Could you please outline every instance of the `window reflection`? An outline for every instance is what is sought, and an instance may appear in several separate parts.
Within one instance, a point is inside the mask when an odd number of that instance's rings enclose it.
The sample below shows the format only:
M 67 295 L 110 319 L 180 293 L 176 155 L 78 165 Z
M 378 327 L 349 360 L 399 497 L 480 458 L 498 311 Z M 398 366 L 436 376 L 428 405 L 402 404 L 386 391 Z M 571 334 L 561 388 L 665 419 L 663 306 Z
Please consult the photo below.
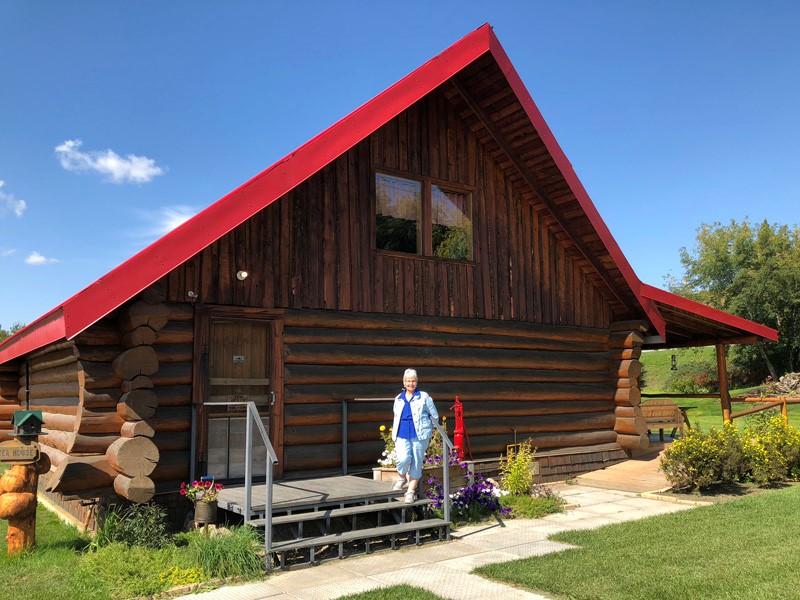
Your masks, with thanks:
M 379 249 L 418 254 L 422 254 L 421 215 L 421 186 L 419 182 L 381 174 L 376 174 L 376 247 Z
M 433 252 L 434 256 L 453 259 L 472 260 L 472 238 L 470 194 L 445 190 L 433 184 L 431 197 L 432 205 L 432 230 Z

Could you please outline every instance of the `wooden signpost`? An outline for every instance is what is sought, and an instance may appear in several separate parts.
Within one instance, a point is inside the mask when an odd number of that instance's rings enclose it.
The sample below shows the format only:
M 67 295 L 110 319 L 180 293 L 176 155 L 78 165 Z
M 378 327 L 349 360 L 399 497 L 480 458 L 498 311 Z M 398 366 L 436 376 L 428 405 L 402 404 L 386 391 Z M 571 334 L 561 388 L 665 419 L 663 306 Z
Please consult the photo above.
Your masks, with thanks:
M 9 554 L 18 554 L 33 547 L 35 543 L 35 531 L 38 477 L 50 470 L 50 462 L 47 455 L 41 453 L 36 439 L 41 433 L 42 416 L 40 411 L 27 411 L 14 412 L 13 421 L 15 432 L 12 440 L 0 443 L 0 461 L 11 464 L 11 468 L 0 477 L 0 518 L 9 520 L 7 538 Z
M 40 455 L 39 444 L 34 441 L 23 441 L 17 438 L 0 443 L 0 462 L 10 463 L 15 465 L 26 464 L 32 464 L 36 462 Z

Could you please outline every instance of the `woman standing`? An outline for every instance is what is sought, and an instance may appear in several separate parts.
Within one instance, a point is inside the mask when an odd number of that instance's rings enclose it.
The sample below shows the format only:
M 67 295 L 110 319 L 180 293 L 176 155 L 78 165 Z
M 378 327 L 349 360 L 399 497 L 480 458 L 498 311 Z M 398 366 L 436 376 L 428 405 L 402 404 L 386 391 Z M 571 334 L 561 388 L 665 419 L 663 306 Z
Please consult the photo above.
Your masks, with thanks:
M 422 474 L 423 458 L 433 432 L 433 423 L 438 421 L 438 413 L 431 397 L 427 393 L 417 389 L 418 380 L 416 371 L 408 368 L 403 375 L 403 390 L 395 399 L 393 408 L 394 414 L 392 436 L 395 443 L 397 470 L 400 477 L 394 484 L 393 489 L 398 491 L 407 486 L 404 502 L 412 503 L 416 500 L 418 483 Z

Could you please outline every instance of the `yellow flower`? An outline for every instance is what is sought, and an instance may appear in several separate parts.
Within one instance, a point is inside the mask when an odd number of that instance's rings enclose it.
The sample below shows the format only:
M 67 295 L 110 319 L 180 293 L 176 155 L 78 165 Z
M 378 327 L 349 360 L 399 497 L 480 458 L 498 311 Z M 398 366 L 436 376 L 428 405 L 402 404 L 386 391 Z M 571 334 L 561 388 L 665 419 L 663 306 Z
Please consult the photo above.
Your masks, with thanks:
M 381 425 L 379 429 L 382 432 L 384 432 L 386 429 L 385 425 Z

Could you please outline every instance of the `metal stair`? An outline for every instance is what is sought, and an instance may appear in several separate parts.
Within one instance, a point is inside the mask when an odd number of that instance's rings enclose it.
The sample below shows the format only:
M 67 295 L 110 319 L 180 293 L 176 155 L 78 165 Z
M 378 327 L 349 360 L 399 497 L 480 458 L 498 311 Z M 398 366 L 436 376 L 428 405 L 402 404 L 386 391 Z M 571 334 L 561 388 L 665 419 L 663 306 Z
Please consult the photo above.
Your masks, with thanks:
M 219 508 L 242 516 L 245 524 L 262 528 L 264 532 L 265 566 L 271 572 L 276 556 L 282 569 L 308 549 L 308 563 L 315 564 L 329 558 L 343 558 L 362 541 L 367 554 L 377 546 L 395 549 L 400 542 L 420 544 L 426 539 L 448 540 L 450 536 L 449 468 L 443 470 L 443 486 L 444 490 L 443 519 L 430 518 L 425 509 L 433 502 L 424 499 L 408 504 L 399 500 L 403 493 L 391 490 L 391 484 L 348 475 L 345 468 L 343 476 L 303 480 L 274 482 L 272 470 L 278 459 L 254 403 L 250 401 L 238 402 L 205 402 L 209 406 L 246 406 L 245 481 L 243 486 L 223 488 L 218 497 Z M 252 482 L 254 427 L 266 449 L 265 482 L 259 486 Z M 438 423 L 432 424 L 441 433 L 445 456 L 453 449 L 453 444 Z M 310 523 L 318 529 L 318 535 L 307 536 L 305 531 Z M 338 551 L 335 556 L 328 552 L 334 546 Z M 287 539 L 277 539 L 288 531 Z M 383 519 L 394 522 L 384 526 Z
M 273 505 L 271 524 L 273 533 L 271 547 L 275 565 L 283 569 L 296 564 L 318 564 L 325 560 L 369 553 L 379 549 L 395 549 L 400 546 L 449 539 L 450 523 L 441 518 L 432 518 L 427 508 L 434 502 L 428 499 L 421 499 L 409 504 L 402 501 L 403 493 L 390 490 L 390 484 L 349 476 L 275 483 L 272 491 L 277 498 Z M 220 491 L 219 508 L 243 515 L 240 499 L 241 490 L 234 487 Z M 268 526 L 264 506 L 254 504 L 248 524 L 262 529 Z M 258 486 L 254 486 L 254 497 L 258 498 Z

